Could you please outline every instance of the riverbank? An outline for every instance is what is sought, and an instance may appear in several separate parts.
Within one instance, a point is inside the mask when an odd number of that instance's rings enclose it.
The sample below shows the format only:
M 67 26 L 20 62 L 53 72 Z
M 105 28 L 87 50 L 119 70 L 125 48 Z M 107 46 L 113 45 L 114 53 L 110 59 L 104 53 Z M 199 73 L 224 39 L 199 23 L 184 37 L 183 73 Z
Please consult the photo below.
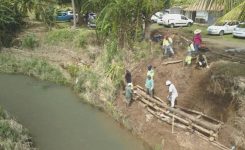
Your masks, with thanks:
M 226 107 L 220 108 L 223 97 L 207 94 L 202 85 L 208 81 L 210 69 L 198 70 L 193 67 L 186 68 L 181 63 L 170 65 L 163 65 L 163 61 L 171 61 L 171 59 L 162 59 L 160 45 L 156 43 L 148 43 L 146 42 L 134 43 L 133 50 L 118 50 L 116 42 L 112 41 L 102 46 L 96 39 L 94 31 L 89 31 L 82 29 L 73 30 L 67 29 L 55 29 L 51 31 L 38 31 L 42 28 L 35 28 L 31 31 L 35 31 L 35 35 L 39 42 L 39 46 L 34 49 L 29 49 L 21 47 L 5 49 L 1 52 L 2 58 L 0 70 L 3 72 L 22 73 L 28 75 L 34 76 L 40 79 L 52 81 L 70 86 L 75 91 L 82 101 L 100 109 L 108 114 L 124 127 L 131 131 L 134 135 L 139 137 L 154 149 L 178 149 L 189 150 L 202 148 L 204 150 L 217 150 L 217 148 L 211 145 L 194 134 L 187 131 L 177 129 L 176 135 L 171 133 L 171 127 L 153 118 L 148 122 L 149 113 L 139 104 L 135 102 L 128 108 L 125 107 L 122 86 L 124 68 L 129 69 L 133 75 L 133 82 L 144 87 L 145 75 L 147 65 L 151 64 L 155 67 L 156 75 L 155 74 L 156 85 L 155 94 L 163 99 L 167 96 L 165 92 L 166 88 L 163 83 L 170 78 L 176 84 L 180 93 L 180 105 L 191 109 L 198 110 L 223 121 L 217 114 L 222 114 L 226 115 Z M 185 58 L 185 41 L 176 32 L 174 49 L 176 50 L 176 60 Z M 207 56 L 209 59 L 211 69 L 213 63 L 221 58 L 208 51 Z M 225 137 L 220 140 L 229 147 L 231 142 L 224 141 Z M 24 67 L 28 64 L 33 67 Z M 25 33 L 22 34 L 23 38 L 25 38 Z M 177 73 L 173 67 L 178 69 Z M 75 43 L 82 43 L 81 45 Z M 86 38 L 89 34 L 89 38 Z M 28 63 L 26 62 L 28 57 Z
M 29 135 L 28 131 L 20 124 L 13 119 L 6 111 L 1 108 L 0 109 L 0 149 L 8 150 L 12 149 L 25 150 L 34 150 L 33 143 L 31 138 Z

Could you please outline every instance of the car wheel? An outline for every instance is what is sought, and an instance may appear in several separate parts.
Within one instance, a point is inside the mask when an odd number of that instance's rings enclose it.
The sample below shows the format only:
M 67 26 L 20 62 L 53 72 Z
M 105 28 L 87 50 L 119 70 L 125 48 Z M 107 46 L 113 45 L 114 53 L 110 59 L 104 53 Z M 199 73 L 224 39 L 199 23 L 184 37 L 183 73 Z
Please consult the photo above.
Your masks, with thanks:
M 192 25 L 190 22 L 186 25 L 189 27 Z
M 170 28 L 174 28 L 174 24 L 170 24 Z
M 223 36 L 224 35 L 224 31 L 222 29 L 219 33 L 220 36 Z

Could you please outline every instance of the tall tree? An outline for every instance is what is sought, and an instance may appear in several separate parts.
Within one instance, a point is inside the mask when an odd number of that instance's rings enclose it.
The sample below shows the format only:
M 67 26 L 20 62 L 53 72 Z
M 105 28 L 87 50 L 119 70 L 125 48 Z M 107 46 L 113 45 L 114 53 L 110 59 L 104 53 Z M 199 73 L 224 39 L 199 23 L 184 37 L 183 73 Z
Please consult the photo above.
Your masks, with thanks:
M 76 12 L 75 1 L 73 0 L 71 0 L 72 4 L 73 14 L 73 27 L 76 28 Z
M 149 23 L 150 17 L 154 11 L 161 9 L 162 9 L 163 5 L 163 1 L 161 0 L 101 0 L 104 2 L 102 2 L 98 0 L 87 0 L 86 2 L 86 6 L 92 6 L 100 13 L 97 20 L 97 31 L 105 36 L 109 36 L 115 39 L 116 38 L 119 42 L 121 47 L 123 47 L 130 41 L 135 39 L 136 35 L 142 31 L 142 27 L 143 23 L 146 23 L 146 28 L 144 29 L 147 29 Z

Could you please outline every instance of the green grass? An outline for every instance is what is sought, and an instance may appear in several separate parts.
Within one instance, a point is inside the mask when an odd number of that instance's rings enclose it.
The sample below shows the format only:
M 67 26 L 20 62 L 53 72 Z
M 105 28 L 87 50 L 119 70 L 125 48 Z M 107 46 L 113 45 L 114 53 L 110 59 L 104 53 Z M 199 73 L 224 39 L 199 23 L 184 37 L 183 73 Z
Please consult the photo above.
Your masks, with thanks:
M 75 30 L 67 28 L 62 28 L 64 29 L 55 29 L 47 33 L 45 42 L 49 44 L 52 44 L 57 45 L 62 43 L 65 44 L 81 48 L 83 48 L 90 44 L 92 45 L 96 44 L 96 35 L 94 30 L 81 29 L 77 29 Z
M 29 150 L 33 148 L 28 144 L 32 141 L 29 141 L 30 138 L 26 129 L 25 129 L 18 123 L 10 117 L 9 116 L 6 111 L 4 111 L 0 106 L 0 149 L 4 149 L 8 150 L 12 149 Z
M 42 80 L 46 80 L 51 81 L 62 84 L 66 84 L 68 82 L 67 81 L 63 75 L 59 70 L 48 63 L 44 60 L 40 60 L 32 58 L 26 59 L 20 59 L 10 55 L 11 54 L 7 54 L 1 53 L 0 56 L 0 72 L 7 73 L 22 73 L 29 76 L 33 76 L 38 78 Z
M 232 77 L 230 78 L 238 77 L 240 76 L 245 77 L 245 66 L 244 64 L 228 62 L 221 62 L 217 64 L 213 67 L 213 69 L 212 74 L 218 76 L 222 75 L 223 76 Z

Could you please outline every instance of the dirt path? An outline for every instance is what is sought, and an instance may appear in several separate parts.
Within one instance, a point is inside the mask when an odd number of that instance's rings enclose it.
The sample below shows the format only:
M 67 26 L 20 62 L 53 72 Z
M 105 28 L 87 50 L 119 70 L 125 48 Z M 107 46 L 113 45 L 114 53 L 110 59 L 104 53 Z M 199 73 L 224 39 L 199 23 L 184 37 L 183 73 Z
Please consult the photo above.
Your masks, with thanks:
M 213 46 L 214 44 L 216 48 L 222 48 L 226 49 L 233 48 L 245 48 L 245 38 L 243 43 L 241 42 L 238 43 L 233 41 L 225 41 L 221 39 L 205 38 L 203 38 L 203 41 L 206 43 L 208 43 L 212 45 Z M 240 39 L 238 40 L 242 40 L 244 39 Z

